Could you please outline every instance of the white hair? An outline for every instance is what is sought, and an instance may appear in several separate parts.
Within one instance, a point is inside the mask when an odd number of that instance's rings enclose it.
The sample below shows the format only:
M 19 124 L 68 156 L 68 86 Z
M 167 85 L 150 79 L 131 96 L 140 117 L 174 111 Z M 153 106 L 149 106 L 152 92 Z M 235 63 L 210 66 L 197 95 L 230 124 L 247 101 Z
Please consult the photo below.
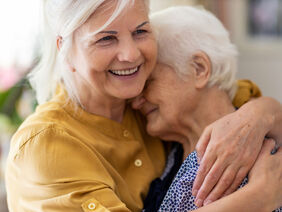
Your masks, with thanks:
M 205 10 L 187 6 L 180 6 L 178 7 L 172 7 L 159 12 L 154 13 L 151 17 L 151 22 L 152 26 L 155 31 L 156 38 L 158 42 L 158 61 L 173 67 L 178 74 L 189 74 L 189 69 L 187 73 L 187 62 L 192 59 L 193 54 L 200 51 L 206 53 L 210 58 L 212 65 L 212 72 L 207 86 L 217 85 L 219 89 L 226 91 L 231 98 L 233 98 L 236 90 L 235 76 L 237 69 L 237 51 L 235 46 L 230 41 L 229 34 L 220 21 L 211 13 Z
M 85 23 L 90 16 L 95 12 L 97 8 L 107 1 L 116 1 L 117 5 L 112 15 L 104 25 L 100 29 L 95 32 L 91 33 L 92 36 L 105 28 L 118 16 L 129 3 L 133 4 L 135 0 L 85 0 L 81 1 L 73 0 L 42 0 L 42 24 L 43 28 L 42 33 L 42 42 L 40 60 L 38 64 L 29 75 L 30 82 L 33 88 L 36 92 L 37 102 L 41 104 L 49 100 L 54 94 L 59 82 L 63 82 L 70 98 L 76 102 L 80 103 L 79 95 L 75 86 L 74 87 L 72 72 L 68 69 L 66 61 L 69 59 L 73 41 L 73 35 L 76 30 Z M 57 37 L 62 36 L 63 43 L 59 52 L 57 48 Z M 149 0 L 143 0 L 147 8 L 149 8 Z

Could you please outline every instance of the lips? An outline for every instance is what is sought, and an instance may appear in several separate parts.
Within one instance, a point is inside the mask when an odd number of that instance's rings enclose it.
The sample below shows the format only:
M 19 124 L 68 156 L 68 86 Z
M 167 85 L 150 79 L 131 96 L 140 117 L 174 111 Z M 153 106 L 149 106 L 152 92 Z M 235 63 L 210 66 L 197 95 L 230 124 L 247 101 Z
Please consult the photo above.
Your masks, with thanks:
M 114 75 L 121 76 L 129 76 L 134 74 L 139 71 L 141 65 L 139 66 L 131 69 L 119 70 L 109 70 L 110 73 Z
M 151 108 L 145 111 L 144 112 L 143 114 L 146 116 L 147 116 L 153 112 L 157 110 L 157 108 Z

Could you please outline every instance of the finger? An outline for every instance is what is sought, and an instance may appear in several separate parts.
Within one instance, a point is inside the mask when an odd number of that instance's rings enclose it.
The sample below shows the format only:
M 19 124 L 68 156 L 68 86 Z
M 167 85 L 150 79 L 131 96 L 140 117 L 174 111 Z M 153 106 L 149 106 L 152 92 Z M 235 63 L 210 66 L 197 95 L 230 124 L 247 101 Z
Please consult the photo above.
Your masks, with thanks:
M 232 193 L 238 189 L 240 185 L 243 181 L 245 177 L 246 177 L 248 172 L 248 168 L 242 167 L 241 167 L 237 173 L 235 179 L 231 185 L 224 193 L 222 196 L 226 196 Z
M 282 146 L 278 146 L 277 148 L 278 148 L 275 154 L 273 154 L 278 156 L 276 157 L 279 157 L 281 161 L 282 157 L 281 158 L 282 154 Z
M 226 190 L 231 186 L 235 178 L 237 173 L 240 170 L 233 167 L 228 167 L 224 172 L 222 176 L 216 185 L 212 190 L 211 192 L 205 200 L 203 205 L 206 205 L 212 202 L 213 202 L 221 197 Z
M 195 196 L 196 196 L 207 174 L 210 170 L 212 166 L 216 160 L 216 158 L 212 158 L 204 157 L 201 163 L 197 172 L 197 175 L 193 185 L 192 191 L 192 195 Z
M 197 155 L 200 161 L 198 162 L 200 162 L 204 155 L 208 144 L 210 140 L 211 136 L 212 129 L 211 127 L 207 127 L 202 134 L 196 146 Z
M 197 205 L 199 207 L 201 207 L 203 202 L 217 183 L 222 175 L 224 171 L 225 167 L 222 162 L 216 161 L 215 163 L 207 175 L 202 184 L 196 197 Z
M 275 148 L 275 141 L 272 139 L 264 139 L 264 140 L 261 150 L 259 154 L 259 156 L 263 157 L 266 156 L 270 154 L 273 154 L 277 151 L 273 151 Z
M 276 153 L 274 154 L 279 154 L 279 156 L 282 152 L 282 146 L 278 146 L 278 149 Z

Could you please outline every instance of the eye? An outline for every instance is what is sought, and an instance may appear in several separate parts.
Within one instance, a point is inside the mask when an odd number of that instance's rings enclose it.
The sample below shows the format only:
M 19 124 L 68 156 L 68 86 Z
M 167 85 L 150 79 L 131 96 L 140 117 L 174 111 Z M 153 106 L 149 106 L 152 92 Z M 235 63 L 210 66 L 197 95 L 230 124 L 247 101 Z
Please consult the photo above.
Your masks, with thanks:
M 97 41 L 96 40 L 96 44 L 104 46 L 102 45 L 108 45 L 115 41 L 116 41 L 116 37 L 114 36 L 106 36 L 102 38 Z
M 143 29 L 139 29 L 133 32 L 133 36 L 138 36 L 139 37 L 140 36 L 141 37 L 147 34 L 149 32 L 147 30 Z

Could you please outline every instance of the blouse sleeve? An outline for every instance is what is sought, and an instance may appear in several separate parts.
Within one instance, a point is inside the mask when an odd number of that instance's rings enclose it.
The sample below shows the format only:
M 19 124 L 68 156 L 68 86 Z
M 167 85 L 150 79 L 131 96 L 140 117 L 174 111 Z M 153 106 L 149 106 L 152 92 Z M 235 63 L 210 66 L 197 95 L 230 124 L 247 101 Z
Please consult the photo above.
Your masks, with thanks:
M 250 99 L 262 96 L 262 94 L 258 86 L 253 82 L 249 80 L 238 80 L 237 83 L 237 91 L 232 103 L 237 108 L 241 107 L 244 103 L 248 102 Z
M 21 202 L 11 204 L 16 204 L 20 211 L 47 211 L 57 212 L 66 211 L 70 212 L 85 211 L 120 211 L 130 211 L 114 191 L 114 182 L 102 163 L 99 159 L 99 153 L 95 154 L 95 150 L 81 142 L 67 133 L 63 130 L 53 128 L 49 128 L 42 131 L 22 144 L 12 156 L 9 163 L 9 167 L 12 179 L 8 181 L 10 187 L 21 196 Z

